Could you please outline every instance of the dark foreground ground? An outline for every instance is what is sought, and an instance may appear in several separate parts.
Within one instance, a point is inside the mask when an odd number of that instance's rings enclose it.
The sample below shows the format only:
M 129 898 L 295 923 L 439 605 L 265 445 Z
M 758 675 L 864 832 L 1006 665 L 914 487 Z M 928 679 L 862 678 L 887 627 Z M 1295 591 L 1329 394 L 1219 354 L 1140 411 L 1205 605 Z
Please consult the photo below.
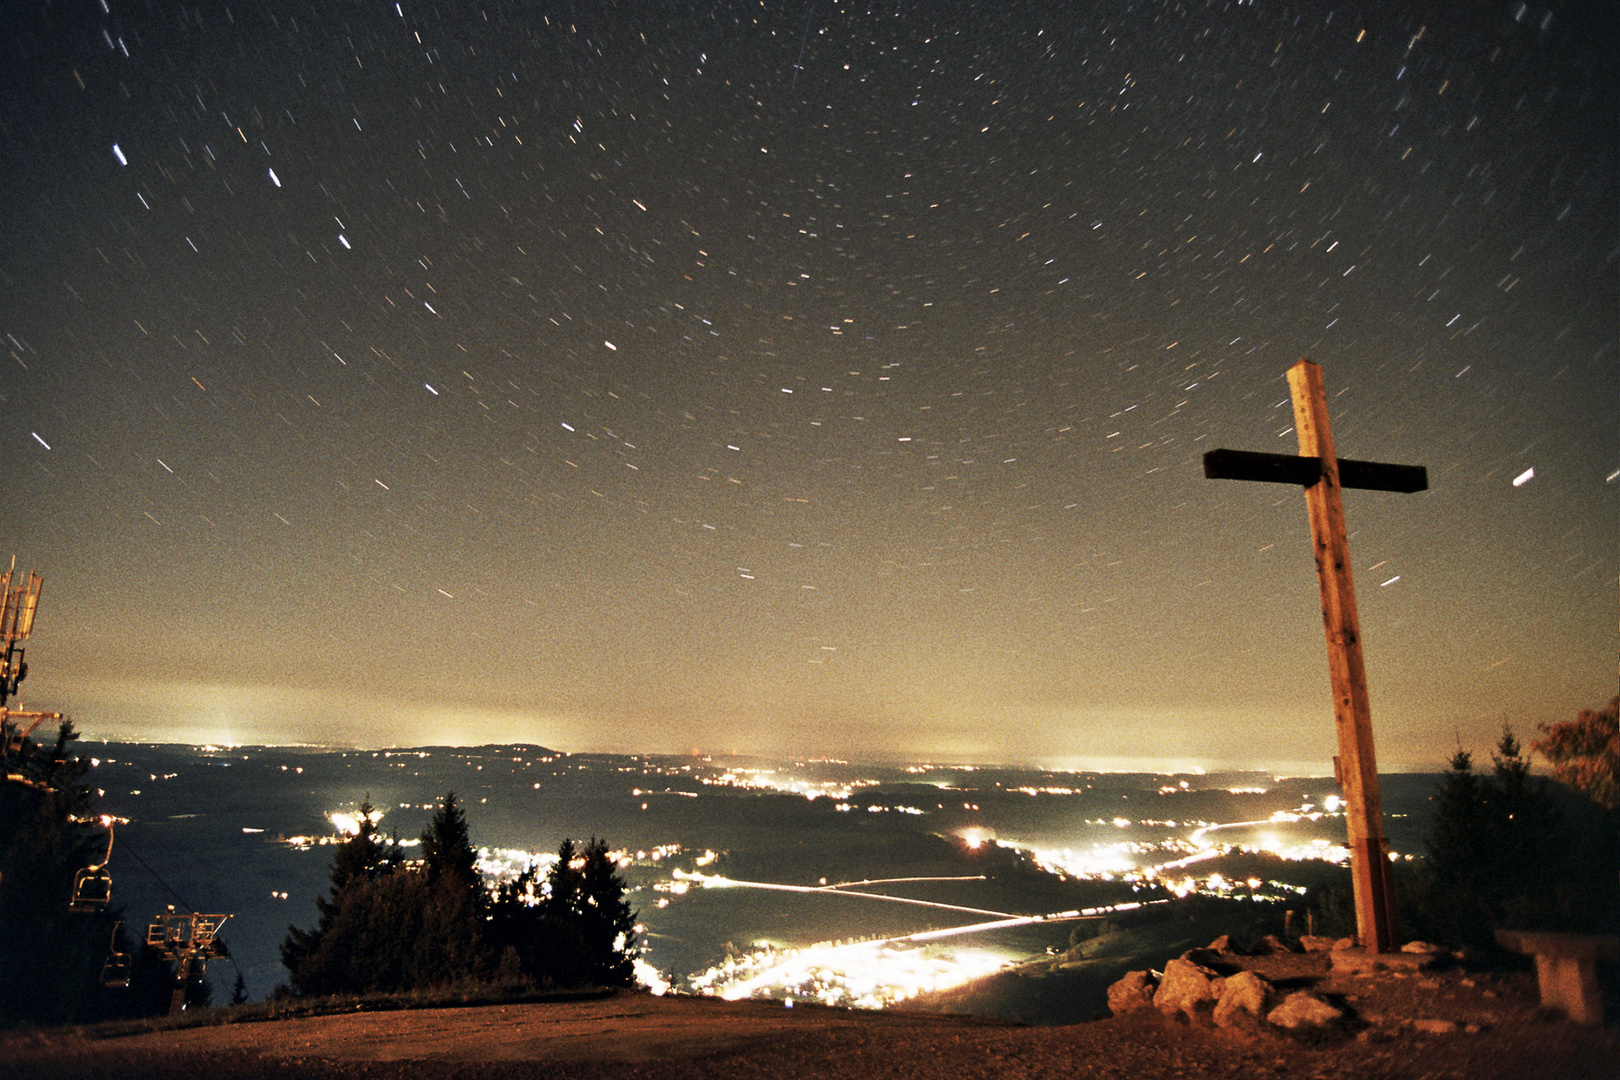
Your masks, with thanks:
M 1117 1078 L 1127 1080 L 1173 1077 L 1460 1080 L 1611 1079 L 1620 1073 L 1620 1028 L 1580 1028 L 1537 1013 L 1532 976 L 1475 977 L 1452 973 L 1418 980 L 1319 984 L 1362 1017 L 1353 1028 L 1313 1046 L 1267 1031 L 1233 1032 L 1144 1012 L 1091 1023 L 1035 1028 L 951 1017 L 626 994 L 585 1001 L 348 1014 L 116 1035 L 66 1029 L 0 1037 L 0 1077 L 88 1080 L 301 1078 L 343 1080 L 505 1080 L 509 1078 L 902 1078 Z M 1400 1019 L 1414 1015 L 1451 1020 L 1478 1030 L 1427 1036 Z

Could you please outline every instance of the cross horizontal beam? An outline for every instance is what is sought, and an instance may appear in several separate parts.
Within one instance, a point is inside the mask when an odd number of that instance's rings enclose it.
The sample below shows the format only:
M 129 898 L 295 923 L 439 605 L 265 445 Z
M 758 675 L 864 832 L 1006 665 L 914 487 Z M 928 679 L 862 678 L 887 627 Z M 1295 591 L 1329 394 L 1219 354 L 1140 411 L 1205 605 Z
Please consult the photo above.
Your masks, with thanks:
M 1321 457 L 1218 449 L 1204 453 L 1204 477 L 1212 479 L 1227 479 L 1294 484 L 1304 487 L 1312 486 L 1323 477 L 1323 463 Z M 1340 488 L 1414 493 L 1428 489 L 1426 467 L 1399 465 L 1338 458 Z

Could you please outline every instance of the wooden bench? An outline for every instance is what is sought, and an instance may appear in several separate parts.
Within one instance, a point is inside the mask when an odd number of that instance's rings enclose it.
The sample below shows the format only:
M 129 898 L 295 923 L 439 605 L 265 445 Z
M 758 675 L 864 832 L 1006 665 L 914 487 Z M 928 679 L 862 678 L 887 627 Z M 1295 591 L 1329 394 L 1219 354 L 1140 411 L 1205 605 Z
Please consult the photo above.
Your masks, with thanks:
M 1596 968 L 1598 960 L 1620 960 L 1620 936 L 1502 930 L 1497 930 L 1495 936 L 1498 943 L 1507 949 L 1535 957 L 1542 1006 L 1561 1010 L 1572 1022 L 1590 1025 L 1602 1024 L 1602 995 Z

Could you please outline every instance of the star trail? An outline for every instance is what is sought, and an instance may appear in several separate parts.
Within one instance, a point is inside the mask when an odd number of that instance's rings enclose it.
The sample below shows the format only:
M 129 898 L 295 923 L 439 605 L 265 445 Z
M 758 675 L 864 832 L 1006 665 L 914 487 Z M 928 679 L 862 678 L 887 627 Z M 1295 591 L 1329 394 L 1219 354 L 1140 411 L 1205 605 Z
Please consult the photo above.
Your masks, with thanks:
M 1295 449 L 1285 370 L 1302 356 L 1323 365 L 1341 455 L 1426 465 L 1432 490 L 1415 496 L 1352 491 L 1345 499 L 1381 763 L 1439 767 L 1459 743 L 1483 751 L 1506 720 L 1524 735 L 1614 694 L 1620 581 L 1620 424 L 1615 23 L 1605 4 L 1133 3 L 208 3 L 62 0 L 7 9 L 0 67 L 0 420 L 4 552 L 47 577 L 24 700 L 69 711 L 92 737 L 409 745 L 522 740 L 589 750 L 878 754 L 1005 762 L 1329 766 L 1333 723 L 1304 508 L 1297 490 L 1205 482 L 1200 455 L 1219 446 L 1285 453 Z

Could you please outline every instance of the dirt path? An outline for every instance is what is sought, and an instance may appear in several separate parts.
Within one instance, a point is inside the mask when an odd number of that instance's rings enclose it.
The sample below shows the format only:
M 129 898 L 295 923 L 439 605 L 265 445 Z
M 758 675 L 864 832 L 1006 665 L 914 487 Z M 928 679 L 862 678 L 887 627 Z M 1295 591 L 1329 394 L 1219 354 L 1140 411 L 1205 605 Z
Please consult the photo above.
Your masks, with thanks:
M 385 1080 L 480 1080 L 635 1077 L 663 1080 L 679 1078 L 1071 1078 L 1143 1080 L 1156 1077 L 1303 1078 L 1508 1080 L 1608 1078 L 1620 1056 L 1620 1032 L 1535 1019 L 1527 1007 L 1484 1032 L 1347 1041 L 1312 1047 L 1269 1034 L 1238 1035 L 1164 1019 L 1153 1013 L 1066 1027 L 1027 1028 L 954 1018 L 623 994 L 590 1001 L 340 1015 L 155 1032 L 97 1040 L 68 1029 L 0 1039 L 0 1077 L 36 1080 L 140 1080 L 151 1077 L 239 1080 L 279 1077 Z

